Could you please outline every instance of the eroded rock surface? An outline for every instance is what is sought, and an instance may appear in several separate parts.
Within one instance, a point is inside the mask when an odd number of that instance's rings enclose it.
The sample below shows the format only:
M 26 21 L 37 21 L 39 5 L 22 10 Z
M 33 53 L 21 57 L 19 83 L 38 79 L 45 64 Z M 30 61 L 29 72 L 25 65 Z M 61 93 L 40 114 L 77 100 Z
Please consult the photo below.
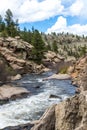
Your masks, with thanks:
M 74 74 L 76 74 L 74 78 L 74 79 L 78 86 L 80 90 L 80 94 L 76 94 L 76 95 L 58 104 L 53 106 L 54 107 L 50 107 L 51 111 L 51 113 L 50 115 L 50 111 L 46 111 L 42 117 L 39 121 L 38 124 L 37 124 L 30 130 L 87 130 L 87 57 L 86 57 L 82 59 L 80 59 L 80 60 L 75 67 Z M 50 116 L 51 114 L 53 116 Z
M 32 56 L 32 50 L 33 46 L 30 44 L 26 42 L 19 38 L 13 38 L 9 37 L 4 39 L 2 38 L 0 38 L 0 55 L 2 55 L 9 66 L 16 72 L 20 74 L 29 73 L 27 72 L 32 73 L 30 72 L 36 73 L 40 73 L 46 70 L 44 65 L 38 65 L 34 62 L 30 60 Z

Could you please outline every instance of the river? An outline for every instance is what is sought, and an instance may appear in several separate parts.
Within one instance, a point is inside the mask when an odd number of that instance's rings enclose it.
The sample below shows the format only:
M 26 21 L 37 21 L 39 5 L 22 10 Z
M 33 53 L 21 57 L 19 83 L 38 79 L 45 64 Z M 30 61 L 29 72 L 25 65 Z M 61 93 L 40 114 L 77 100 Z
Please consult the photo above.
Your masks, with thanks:
M 22 79 L 15 82 L 14 83 L 20 84 L 22 86 L 28 89 L 31 93 L 31 95 L 26 98 L 13 101 L 11 101 L 8 103 L 0 106 L 0 129 L 4 128 L 8 126 L 15 126 L 20 124 L 24 124 L 32 121 L 35 120 L 39 119 L 43 113 L 46 109 L 48 107 L 53 104 L 55 104 L 75 94 L 75 88 L 71 85 L 71 81 L 69 80 L 59 80 L 53 79 L 55 80 L 49 80 L 43 81 L 43 78 L 45 78 L 53 74 L 51 73 L 53 72 L 47 72 L 49 73 L 44 73 L 39 75 L 35 74 L 29 74 L 25 75 Z M 52 94 L 53 95 L 59 96 L 61 98 L 50 98 L 48 97 Z

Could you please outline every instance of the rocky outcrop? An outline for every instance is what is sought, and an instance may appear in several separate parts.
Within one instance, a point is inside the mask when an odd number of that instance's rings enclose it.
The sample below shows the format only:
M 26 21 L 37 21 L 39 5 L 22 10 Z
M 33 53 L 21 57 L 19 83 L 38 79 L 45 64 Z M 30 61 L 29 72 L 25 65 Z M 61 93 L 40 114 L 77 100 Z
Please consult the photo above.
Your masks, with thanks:
M 6 83 L 9 79 L 10 81 L 10 77 L 16 75 L 16 72 L 15 72 L 7 61 L 5 57 L 1 54 L 1 51 L 0 54 L 0 83 L 4 83 L 2 82 Z
M 87 85 L 83 86 L 85 85 L 83 84 L 87 84 L 87 80 L 86 82 L 87 78 L 87 56 L 83 57 L 85 58 L 80 58 L 75 65 L 74 70 L 74 71 L 71 75 L 73 80 L 73 84 L 79 87 L 77 88 L 81 91 L 85 90 L 86 89 L 87 90 L 86 88 L 87 88 L 87 87 L 85 87 Z M 83 81 L 83 82 L 82 83 L 82 81 Z
M 38 65 L 34 62 L 30 60 L 32 56 L 31 54 L 33 46 L 30 44 L 20 39 L 20 37 L 13 38 L 9 37 L 4 39 L 2 38 L 0 38 L 0 53 L 4 58 L 7 63 L 14 71 L 20 74 L 22 74 L 30 72 L 36 73 L 40 73 L 46 70 L 44 65 Z
M 43 64 L 49 68 L 51 69 L 56 68 L 57 63 L 61 63 L 59 62 L 64 61 L 64 57 L 63 57 L 59 55 L 54 52 L 50 51 L 46 52 L 44 55 L 45 59 L 43 59 Z
M 87 92 L 85 93 L 83 93 L 79 95 L 77 95 L 61 103 L 55 107 L 55 116 L 56 120 L 55 125 L 55 130 L 86 130 L 87 126 L 87 102 L 86 95 L 87 97 Z
M 32 128 L 30 129 L 33 130 L 55 130 L 55 107 L 57 105 L 52 106 L 46 110 L 46 111 L 41 118 L 40 117 L 39 123 L 38 123 Z
M 87 92 L 85 93 L 83 93 L 79 95 L 77 95 L 57 105 L 55 105 L 51 107 L 47 110 L 39 121 L 40 122 L 36 124 L 31 130 L 86 130 L 87 126 L 87 99 L 86 95 L 87 97 Z
M 62 102 L 49 108 L 49 110 L 44 113 L 44 114 L 37 124 L 35 124 L 35 126 L 30 130 L 87 130 L 87 57 L 84 58 L 79 60 L 79 63 L 78 61 L 76 66 L 75 64 L 75 69 L 73 74 L 71 75 L 75 74 L 75 77 L 73 76 L 75 79 L 75 81 L 78 85 L 80 90 L 80 94 L 76 94 L 76 95 L 70 98 L 69 98 Z M 51 108 L 51 112 L 50 110 Z M 50 119 L 50 123 L 49 121 Z M 53 116 L 50 116 L 51 115 Z

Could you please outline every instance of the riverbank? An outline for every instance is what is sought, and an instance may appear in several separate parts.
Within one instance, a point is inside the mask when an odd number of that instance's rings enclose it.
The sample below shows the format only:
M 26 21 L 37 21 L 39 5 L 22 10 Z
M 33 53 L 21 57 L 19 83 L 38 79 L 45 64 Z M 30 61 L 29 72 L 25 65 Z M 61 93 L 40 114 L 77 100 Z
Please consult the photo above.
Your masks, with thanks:
M 49 108 L 48 111 L 46 111 L 42 117 L 41 119 L 40 117 L 39 123 L 34 126 L 31 130 L 86 130 L 87 128 L 87 56 L 83 58 L 78 61 L 75 67 L 74 73 L 72 75 L 74 79 L 73 80 L 77 86 L 78 86 L 80 91 L 78 92 L 81 94 L 76 94 L 76 95 L 70 98 L 69 98 L 61 103 L 58 104 L 54 106 Z

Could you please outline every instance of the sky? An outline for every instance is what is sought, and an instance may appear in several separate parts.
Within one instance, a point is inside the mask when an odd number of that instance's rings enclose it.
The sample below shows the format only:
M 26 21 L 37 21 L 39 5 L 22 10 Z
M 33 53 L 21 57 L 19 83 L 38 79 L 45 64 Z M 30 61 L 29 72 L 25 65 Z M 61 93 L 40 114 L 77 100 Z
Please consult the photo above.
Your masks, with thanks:
M 7 9 L 10 9 L 12 12 L 15 20 L 18 19 L 19 21 L 20 30 L 21 28 L 22 30 L 25 26 L 27 29 L 28 30 L 32 28 L 32 26 L 36 29 L 37 29 L 41 32 L 48 33 L 57 32 L 55 33 L 67 32 L 80 35 L 84 35 L 83 34 L 87 36 L 87 0 L 0 0 L 0 13 L 2 16 L 3 18 L 5 15 L 5 13 Z

